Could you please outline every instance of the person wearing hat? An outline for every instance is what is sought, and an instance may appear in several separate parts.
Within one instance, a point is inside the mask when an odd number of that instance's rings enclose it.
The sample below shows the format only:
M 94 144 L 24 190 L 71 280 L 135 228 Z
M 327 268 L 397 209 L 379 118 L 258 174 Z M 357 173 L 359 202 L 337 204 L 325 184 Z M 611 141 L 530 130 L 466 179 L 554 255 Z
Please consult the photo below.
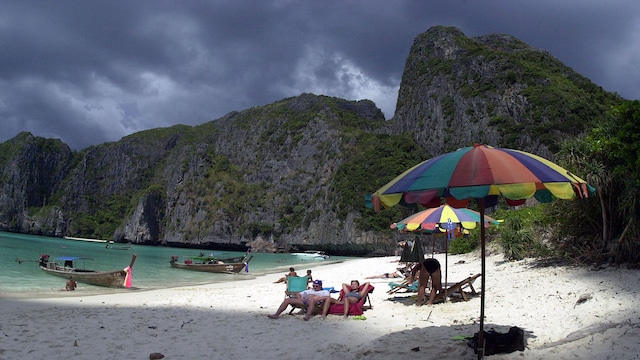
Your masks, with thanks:
M 314 280 L 313 282 L 312 289 L 308 289 L 296 294 L 295 297 L 289 297 L 284 300 L 274 314 L 268 315 L 269 318 L 274 319 L 278 319 L 281 313 L 290 305 L 300 307 L 307 306 L 307 311 L 304 319 L 305 321 L 310 319 L 316 306 L 320 304 L 325 299 L 330 296 L 330 291 L 322 289 L 322 280 Z

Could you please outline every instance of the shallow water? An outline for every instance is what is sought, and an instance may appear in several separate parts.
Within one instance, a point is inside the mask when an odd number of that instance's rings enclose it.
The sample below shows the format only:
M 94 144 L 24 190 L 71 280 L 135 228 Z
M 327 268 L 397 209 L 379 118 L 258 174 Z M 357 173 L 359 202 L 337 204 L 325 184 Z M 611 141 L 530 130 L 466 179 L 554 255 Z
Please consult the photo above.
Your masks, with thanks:
M 332 257 L 327 260 L 316 260 L 301 258 L 290 254 L 252 253 L 253 257 L 249 264 L 249 271 L 238 274 L 213 274 L 170 268 L 169 261 L 172 255 L 182 256 L 195 256 L 202 252 L 221 257 L 232 257 L 245 255 L 241 252 L 226 252 L 201 249 L 188 249 L 135 245 L 129 250 L 107 249 L 105 243 L 92 242 L 0 232 L 0 297 L 29 297 L 68 296 L 69 292 L 59 290 L 64 288 L 66 279 L 48 274 L 38 268 L 37 260 L 41 254 L 48 254 L 53 258 L 61 256 L 78 256 L 94 258 L 85 262 L 86 267 L 98 270 L 111 270 L 122 269 L 129 265 L 133 253 L 138 255 L 133 268 L 133 289 L 110 289 L 81 283 L 74 295 L 146 290 L 198 284 L 233 281 L 252 278 L 266 273 L 288 272 L 288 267 L 294 266 L 302 276 L 306 269 L 331 262 L 353 259 L 348 257 Z

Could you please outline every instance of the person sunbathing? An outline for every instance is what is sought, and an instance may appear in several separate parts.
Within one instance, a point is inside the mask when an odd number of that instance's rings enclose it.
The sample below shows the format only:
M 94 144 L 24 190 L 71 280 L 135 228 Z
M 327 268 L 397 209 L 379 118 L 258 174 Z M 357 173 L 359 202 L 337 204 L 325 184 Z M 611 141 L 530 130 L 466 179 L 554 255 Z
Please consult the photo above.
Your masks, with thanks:
M 367 276 L 365 279 L 392 279 L 401 277 L 405 277 L 403 275 L 396 271 L 395 271 L 391 273 L 386 273 L 378 275 Z
M 410 275 L 411 273 L 411 269 L 410 267 L 407 267 L 403 268 L 398 268 L 396 272 L 390 273 L 384 273 L 380 275 L 376 275 L 367 277 L 364 279 L 375 279 L 396 278 L 404 278 Z
M 401 278 L 405 277 L 403 274 L 397 271 L 396 271 L 392 273 L 383 273 L 385 274 L 370 276 L 364 278 L 366 279 L 376 279 L 395 278 Z
M 350 306 L 353 303 L 357 303 L 361 299 L 367 295 L 368 290 L 370 283 L 366 281 L 363 285 L 361 290 L 359 280 L 352 280 L 350 284 L 342 283 L 342 289 L 345 296 L 341 299 L 335 299 L 328 296 L 327 298 L 323 299 L 324 303 L 322 315 L 323 320 L 325 318 L 329 311 L 331 304 L 343 304 L 344 310 L 344 317 L 346 318 L 349 316 Z

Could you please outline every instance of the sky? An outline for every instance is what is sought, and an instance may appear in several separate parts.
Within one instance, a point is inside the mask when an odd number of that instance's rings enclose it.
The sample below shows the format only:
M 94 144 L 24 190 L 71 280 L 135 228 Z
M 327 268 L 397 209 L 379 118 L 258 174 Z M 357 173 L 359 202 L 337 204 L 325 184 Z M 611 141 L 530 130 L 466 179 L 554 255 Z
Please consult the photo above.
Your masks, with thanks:
M 457 27 L 470 37 L 497 33 L 511 35 L 536 48 L 545 50 L 571 68 L 605 89 L 632 101 L 640 97 L 640 0 L 366 0 L 282 0 L 278 1 L 152 0 L 59 0 L 53 1 L 3 0 L 0 20 L 0 144 L 25 131 L 42 137 L 60 139 L 76 150 L 119 139 L 135 132 L 178 124 L 197 125 L 219 118 L 232 111 L 240 111 L 306 93 L 331 96 L 352 100 L 373 100 L 389 120 L 393 116 L 405 61 L 416 36 L 437 25 Z

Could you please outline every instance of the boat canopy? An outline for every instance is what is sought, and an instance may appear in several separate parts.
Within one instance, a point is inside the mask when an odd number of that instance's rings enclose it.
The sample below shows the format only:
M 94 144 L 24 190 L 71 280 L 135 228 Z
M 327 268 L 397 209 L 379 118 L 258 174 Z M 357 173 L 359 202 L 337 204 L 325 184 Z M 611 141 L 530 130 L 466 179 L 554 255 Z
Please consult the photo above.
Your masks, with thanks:
M 57 257 L 56 260 L 63 261 L 67 261 L 84 260 L 95 260 L 95 259 L 87 257 L 83 257 L 67 256 L 63 256 L 61 257 Z

